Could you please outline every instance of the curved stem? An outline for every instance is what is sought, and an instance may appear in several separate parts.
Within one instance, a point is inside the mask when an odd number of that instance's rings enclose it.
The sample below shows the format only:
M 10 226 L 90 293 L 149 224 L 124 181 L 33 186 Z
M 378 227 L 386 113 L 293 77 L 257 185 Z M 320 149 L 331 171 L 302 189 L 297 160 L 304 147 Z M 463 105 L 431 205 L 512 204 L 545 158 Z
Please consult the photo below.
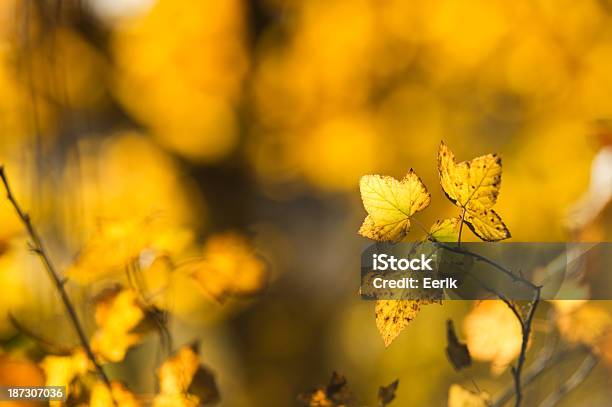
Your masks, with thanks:
M 542 287 L 537 285 L 520 275 L 515 274 L 509 269 L 488 258 L 481 255 L 459 247 L 455 247 L 433 239 L 429 235 L 429 240 L 433 242 L 436 245 L 447 250 L 455 253 L 462 254 L 472 257 L 477 260 L 488 264 L 502 272 L 510 277 L 515 281 L 520 281 L 529 287 L 534 290 L 540 290 Z
M 526 317 L 521 323 L 522 333 L 522 341 L 520 353 L 518 359 L 517 365 L 511 369 L 515 383 L 515 407 L 521 407 L 523 393 L 522 392 L 522 388 L 521 377 L 526 358 L 527 347 L 529 342 L 531 331 L 533 318 L 538 305 L 540 301 L 540 296 L 541 288 L 537 286 L 535 295 Z
M 464 223 L 465 213 L 466 211 L 465 206 L 462 210 L 461 214 L 459 231 L 458 234 L 458 240 L 457 242 L 458 246 L 461 246 L 461 241 L 462 231 Z

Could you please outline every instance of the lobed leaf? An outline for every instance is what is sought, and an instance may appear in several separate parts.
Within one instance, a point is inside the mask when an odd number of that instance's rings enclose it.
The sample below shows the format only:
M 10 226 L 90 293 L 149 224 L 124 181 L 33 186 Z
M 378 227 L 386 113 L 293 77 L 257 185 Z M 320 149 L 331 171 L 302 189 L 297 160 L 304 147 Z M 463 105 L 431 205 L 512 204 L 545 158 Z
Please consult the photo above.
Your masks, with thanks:
M 457 206 L 465 211 L 464 220 L 473 232 L 481 239 L 487 241 L 497 241 L 509 238 L 511 234 L 499 215 L 492 208 L 497 200 L 501 183 L 502 164 L 501 159 L 497 154 L 487 154 L 468 161 L 457 163 L 453 152 L 442 141 L 438 154 L 438 168 L 441 185 L 446 196 Z
M 430 195 L 425 186 L 415 172 L 411 169 L 407 175 L 400 181 L 390 176 L 370 175 L 363 176 L 360 181 L 360 190 L 363 204 L 368 214 L 359 231 L 360 235 L 378 241 L 400 241 L 405 237 L 410 228 L 410 217 L 428 206 L 430 202 Z

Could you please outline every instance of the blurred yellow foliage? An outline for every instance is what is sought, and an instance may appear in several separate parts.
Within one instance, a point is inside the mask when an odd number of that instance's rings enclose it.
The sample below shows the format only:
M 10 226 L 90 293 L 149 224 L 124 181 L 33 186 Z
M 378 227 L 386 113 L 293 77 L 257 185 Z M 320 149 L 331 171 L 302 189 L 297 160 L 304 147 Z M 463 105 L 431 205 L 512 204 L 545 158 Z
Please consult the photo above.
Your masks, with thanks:
M 31 306 L 32 296 L 32 286 L 28 283 L 24 277 L 24 264 L 31 255 L 25 246 L 25 240 L 17 239 L 10 244 L 0 241 L 0 285 L 4 291 L 0 299 L 0 337 L 7 337 L 9 333 L 13 333 L 14 329 L 8 317 L 9 313 L 15 315 L 29 306 Z
M 132 290 L 126 289 L 119 290 L 121 291 L 113 290 L 104 293 L 97 300 L 95 312 L 95 320 L 97 325 L 97 329 L 91 340 L 91 346 L 94 353 L 111 362 L 118 362 L 123 360 L 128 349 L 139 342 L 141 338 L 139 334 L 133 333 L 132 330 L 140 323 L 144 316 L 144 312 L 138 302 L 136 294 Z
M 45 381 L 43 372 L 39 366 L 33 362 L 25 359 L 9 356 L 0 352 L 0 386 L 43 386 Z M 2 401 L 3 407 L 35 407 L 39 405 L 37 401 L 28 402 L 24 400 L 18 401 L 8 401 Z
M 242 297 L 258 293 L 266 286 L 268 274 L 264 263 L 256 254 L 254 249 L 242 235 L 232 232 L 228 232 L 223 234 L 215 235 L 206 241 L 201 257 L 194 259 L 178 267 L 175 272 L 192 276 L 203 291 L 217 301 L 222 301 L 228 296 Z
M 66 175 L 67 180 L 76 180 L 77 191 L 83 213 L 83 228 L 89 232 L 101 221 L 108 219 L 141 219 L 157 217 L 165 219 L 168 223 L 184 227 L 188 225 L 193 228 L 201 225 L 204 214 L 201 196 L 197 190 L 192 187 L 192 181 L 182 173 L 181 168 L 173 158 L 157 146 L 143 134 L 128 132 L 120 132 L 101 142 L 87 141 L 81 142 L 74 154 L 75 161 L 67 168 Z
M 460 385 L 454 384 L 449 388 L 448 402 L 447 407 L 486 407 L 490 405 L 490 396 L 485 392 L 475 393 L 466 389 Z
M 190 346 L 184 346 L 176 354 L 163 363 L 157 371 L 160 391 L 156 396 L 153 403 L 153 407 L 195 407 L 199 405 L 199 397 L 188 393 L 188 389 L 200 364 L 198 356 Z
M 68 396 L 71 390 L 71 385 L 76 378 L 88 372 L 91 368 L 91 363 L 83 349 L 78 348 L 68 355 L 64 356 L 58 356 L 50 355 L 45 357 L 40 364 L 45 374 L 45 386 L 66 386 L 66 395 Z
M 522 340 L 522 333 L 520 323 L 508 306 L 500 300 L 485 300 L 477 304 L 464 320 L 463 327 L 466 337 L 466 341 L 471 355 L 475 360 L 491 362 L 491 372 L 496 375 L 501 374 L 512 361 L 520 352 Z
M 115 406 L 124 407 L 136 407 L 140 406 L 135 396 L 121 383 L 114 381 L 111 384 L 111 390 L 110 392 L 107 386 L 102 382 L 96 382 L 91 391 L 89 407 L 111 407 Z M 112 391 L 112 398 L 111 395 L 111 391 Z
M 557 312 L 557 326 L 562 337 L 568 342 L 572 344 L 582 344 L 587 346 L 596 352 L 598 351 L 600 344 L 608 334 L 612 333 L 612 315 L 605 309 L 592 303 L 587 302 L 582 304 L 576 303 L 569 306 L 565 304 L 567 301 L 560 300 L 552 302 Z
M 129 218 L 121 220 L 111 220 L 101 223 L 97 231 L 87 242 L 74 262 L 67 271 L 69 277 L 81 283 L 91 283 L 106 277 L 116 277 L 124 274 L 129 268 L 140 264 L 141 256 L 144 262 L 150 255 L 154 258 L 159 255 L 180 253 L 191 239 L 191 234 L 186 230 L 174 228 L 162 219 L 153 217 L 149 219 Z
M 234 149 L 238 140 L 237 104 L 242 91 L 241 85 L 248 66 L 244 45 L 243 6 L 238 0 L 219 1 L 209 0 L 192 0 L 180 3 L 170 0 L 159 0 L 148 13 L 125 22 L 118 27 L 113 39 L 117 70 L 116 93 L 123 104 L 135 117 L 152 130 L 155 137 L 161 144 L 193 160 L 211 161 L 221 159 Z
M 223 210 L 224 193 L 234 178 L 215 183 L 236 169 L 254 195 L 289 203 L 290 215 L 278 210 L 279 233 L 292 255 L 275 253 L 280 271 L 293 270 L 289 286 L 300 291 L 304 282 L 300 267 L 312 267 L 297 249 L 303 241 L 333 242 L 334 253 L 353 252 L 359 241 L 345 238 L 359 220 L 354 190 L 360 175 L 369 173 L 404 174 L 407 162 L 419 169 L 430 164 L 440 138 L 450 142 L 459 157 L 498 151 L 504 155 L 504 198 L 496 204 L 517 241 L 561 241 L 569 236 L 562 217 L 587 187 L 592 156 L 605 143 L 592 136 L 592 122 L 612 117 L 612 14 L 606 1 L 532 0 L 451 0 L 447 1 L 357 0 L 269 0 L 253 3 L 236 0 L 141 1 L 140 12 L 114 21 L 97 19 L 91 10 L 104 3 L 121 8 L 123 1 L 56 1 L 34 2 L 8 0 L 0 2 L 0 163 L 8 164 L 17 195 L 32 215 L 62 272 L 80 249 L 68 277 L 87 286 L 102 280 L 124 280 L 126 267 L 142 274 L 153 302 L 165 310 L 190 311 L 202 319 L 215 313 L 203 313 L 201 290 L 214 299 L 260 292 L 266 279 L 263 262 L 245 238 L 212 236 L 194 259 L 196 237 L 209 235 L 207 219 L 248 227 L 255 219 L 205 213 L 200 188 Z M 4 317 L 5 313 L 26 310 L 47 325 L 57 310 L 40 278 L 20 236 L 23 230 L 6 201 L 0 199 L 0 283 L 5 288 L 0 303 L 0 336 L 13 332 Z M 491 361 L 496 372 L 516 357 L 520 327 L 504 304 L 484 302 L 467 317 L 465 326 L 474 358 Z M 611 342 L 605 311 L 590 307 L 558 310 L 559 331 L 571 342 L 588 344 L 605 359 Z M 443 217 L 430 231 L 444 241 L 456 237 L 454 215 L 439 202 L 442 191 L 433 187 L 431 209 L 418 215 L 428 225 Z M 440 383 L 448 384 L 442 370 L 427 363 L 423 380 L 412 393 L 424 406 L 441 404 Z M 388 343 L 415 313 L 411 303 L 388 303 L 379 325 Z M 270 321 L 265 336 L 257 335 L 252 343 L 277 343 L 273 333 L 294 326 L 292 346 L 299 350 L 308 346 L 308 323 Z M 80 372 L 76 356 L 50 357 L 44 363 L 51 375 L 68 382 Z M 339 270 L 334 256 L 321 256 L 324 275 L 329 292 L 343 286 L 346 269 Z M 314 233 L 300 221 L 312 201 L 323 214 L 342 201 L 342 216 L 321 217 Z M 257 377 L 258 390 L 294 388 L 290 378 L 264 372 Z M 443 345 L 430 338 L 405 337 L 426 350 L 418 359 L 424 366 Z M 139 314 L 126 299 L 126 318 L 118 323 L 126 333 Z M 340 299 L 334 316 L 351 314 L 358 306 Z M 161 395 L 156 402 L 184 406 L 182 397 Z M 418 171 L 426 185 L 434 185 L 435 171 Z M 371 345 L 368 353 L 365 361 L 376 362 L 379 349 Z M 68 285 L 77 298 L 92 287 Z M 419 328 L 424 330 L 443 320 L 425 319 Z M 381 368 L 405 366 L 391 357 Z M 532 199 L 526 211 L 524 201 L 535 192 L 547 199 Z M 330 363 L 341 360 L 343 351 L 329 356 Z M 383 318 L 397 318 L 395 326 L 386 326 Z M 248 392 L 244 406 L 257 403 Z M 232 341 L 220 341 L 229 354 Z M 322 295 L 312 301 L 326 306 Z M 275 405 L 267 393 L 263 403 Z M 450 302 L 447 309 L 464 311 Z M 299 192 L 309 199 L 294 199 Z

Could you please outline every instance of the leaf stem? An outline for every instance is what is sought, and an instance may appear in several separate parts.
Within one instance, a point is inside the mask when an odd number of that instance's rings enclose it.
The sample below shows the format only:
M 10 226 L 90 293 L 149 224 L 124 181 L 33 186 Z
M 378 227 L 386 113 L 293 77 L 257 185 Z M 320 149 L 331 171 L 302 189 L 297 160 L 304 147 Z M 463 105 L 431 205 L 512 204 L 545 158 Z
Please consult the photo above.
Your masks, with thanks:
M 80 322 L 75 308 L 65 288 L 66 279 L 61 278 L 49 256 L 45 246 L 38 232 L 34 226 L 28 213 L 24 212 L 14 196 L 11 189 L 3 166 L 0 166 L 0 176 L 6 192 L 6 197 L 12 205 L 25 228 L 32 242 L 32 250 L 37 254 L 44 266 L 61 299 L 70 320 L 89 359 L 92 363 L 100 377 L 107 387 L 112 397 L 112 392 L 110 380 L 104 371 L 102 367 L 97 361 Z M 116 405 L 114 398 L 112 404 Z
M 466 209 L 464 206 L 462 209 L 460 221 L 460 225 L 458 235 L 458 239 L 457 243 L 460 248 L 461 245 L 462 228 L 463 229 L 465 215 Z

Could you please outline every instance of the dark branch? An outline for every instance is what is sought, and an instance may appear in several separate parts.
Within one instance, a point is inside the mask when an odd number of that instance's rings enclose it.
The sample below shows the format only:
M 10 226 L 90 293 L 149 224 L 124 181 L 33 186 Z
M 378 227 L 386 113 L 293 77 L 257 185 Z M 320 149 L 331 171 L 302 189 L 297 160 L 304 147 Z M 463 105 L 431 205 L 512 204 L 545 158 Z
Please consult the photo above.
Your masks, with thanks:
M 12 205 L 25 228 L 31 240 L 32 251 L 37 254 L 46 270 L 60 297 L 71 322 L 88 357 L 94 366 L 100 377 L 108 388 L 112 395 L 110 380 L 104 371 L 102 367 L 97 361 L 86 336 L 75 309 L 64 287 L 64 281 L 57 271 L 48 254 L 45 246 L 38 232 L 32 223 L 29 214 L 23 211 L 13 194 L 4 170 L 4 166 L 0 166 L 0 176 L 6 192 L 6 196 Z
M 526 354 L 531 332 L 533 319 L 535 312 L 540 301 L 540 296 L 541 288 L 537 286 L 535 294 L 527 315 L 525 319 L 521 321 L 522 337 L 522 341 L 520 353 L 518 358 L 517 365 L 512 367 L 512 372 L 515 384 L 515 407 L 520 407 L 523 398 L 521 378 L 522 371 L 526 360 Z
M 460 254 L 466 255 L 472 257 L 477 260 L 486 263 L 512 278 L 515 281 L 519 281 L 521 282 L 530 288 L 538 291 L 541 287 L 535 284 L 529 280 L 520 275 L 518 275 L 511 270 L 488 258 L 481 255 L 459 247 L 455 247 L 445 243 L 436 240 L 429 236 L 429 240 L 437 246 L 449 251 Z

